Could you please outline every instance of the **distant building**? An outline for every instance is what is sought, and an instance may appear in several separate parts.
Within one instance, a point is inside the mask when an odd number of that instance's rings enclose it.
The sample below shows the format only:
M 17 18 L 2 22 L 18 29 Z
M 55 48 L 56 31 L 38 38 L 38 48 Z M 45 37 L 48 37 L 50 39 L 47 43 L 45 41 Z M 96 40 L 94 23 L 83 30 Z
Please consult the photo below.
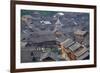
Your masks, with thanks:
M 27 42 L 21 42 L 21 47 L 24 48 L 26 46 Z
M 56 13 L 53 17 L 57 19 L 58 18 L 64 16 L 64 13 L 62 12 L 58 12 L 60 13 Z
M 54 32 L 58 31 L 62 31 L 62 27 L 63 25 L 60 20 L 59 17 L 55 23 L 55 27 L 53 31 Z
M 62 31 L 62 25 L 63 25 L 60 20 L 59 18 L 58 18 L 55 24 L 55 28 L 54 28 L 53 32 L 56 37 L 56 39 L 60 42 L 63 40 L 60 38 L 64 38 L 65 39 L 64 35 Z
M 32 21 L 33 17 L 30 15 L 23 15 L 21 18 L 21 20 L 28 24 L 32 23 Z
M 39 62 L 42 55 L 44 53 L 42 48 L 33 48 L 33 49 L 30 54 L 31 54 L 31 55 L 33 59 L 33 61 L 35 61 Z M 35 50 L 34 51 L 34 49 L 35 49 Z
M 77 30 L 74 32 L 75 37 L 75 41 L 80 42 L 78 43 L 82 43 L 87 33 L 87 31 Z
M 41 16 L 42 17 L 40 13 L 36 11 L 35 13 L 34 11 L 32 15 L 33 19 L 34 20 L 41 20 Z
M 43 25 L 48 25 L 52 23 L 49 21 L 45 21 L 43 20 L 39 22 Z

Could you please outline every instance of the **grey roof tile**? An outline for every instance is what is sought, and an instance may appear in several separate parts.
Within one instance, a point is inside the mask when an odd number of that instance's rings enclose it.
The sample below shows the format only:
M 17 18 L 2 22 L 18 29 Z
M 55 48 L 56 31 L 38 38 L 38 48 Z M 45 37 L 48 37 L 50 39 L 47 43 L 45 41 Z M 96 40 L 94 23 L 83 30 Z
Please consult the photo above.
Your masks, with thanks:
M 40 61 L 41 61 L 46 58 L 49 57 L 55 60 L 55 61 L 59 60 L 58 55 L 52 52 L 47 52 L 45 53 L 41 56 Z

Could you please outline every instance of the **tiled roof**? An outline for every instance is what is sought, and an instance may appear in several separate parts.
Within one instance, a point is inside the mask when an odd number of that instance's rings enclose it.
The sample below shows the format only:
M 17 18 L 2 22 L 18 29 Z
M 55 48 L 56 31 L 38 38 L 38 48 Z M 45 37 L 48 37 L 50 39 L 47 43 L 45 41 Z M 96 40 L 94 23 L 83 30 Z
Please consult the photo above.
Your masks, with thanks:
M 85 53 L 85 52 L 89 50 L 86 48 L 79 48 L 82 49 L 76 52 L 75 53 L 76 56 L 78 57 Z
M 78 49 L 81 45 L 81 43 L 80 45 L 77 41 L 76 43 L 70 46 L 69 49 L 72 51 L 74 51 Z
M 40 61 L 41 61 L 46 58 L 49 57 L 55 60 L 55 61 L 58 60 L 59 60 L 58 55 L 52 52 L 47 52 L 43 54 L 42 55 L 40 59 Z
M 66 49 L 68 47 L 75 43 L 72 39 L 66 39 L 65 41 L 61 43 Z
M 42 51 L 36 51 L 36 50 L 31 53 L 33 53 L 33 57 L 40 58 L 43 53 Z
M 86 51 L 85 53 L 76 59 L 81 60 L 82 60 L 88 56 L 89 54 L 88 50 L 87 53 Z
M 44 32 L 37 32 L 35 35 L 33 32 L 32 36 L 33 35 L 33 38 L 30 38 L 30 41 L 33 41 L 35 43 L 39 43 L 47 41 L 55 41 L 56 39 L 56 37 L 52 34 L 54 33 Z M 34 37 L 35 36 L 37 35 L 37 37 Z
M 74 34 L 81 35 L 87 34 L 86 33 L 86 31 L 78 30 L 74 32 Z

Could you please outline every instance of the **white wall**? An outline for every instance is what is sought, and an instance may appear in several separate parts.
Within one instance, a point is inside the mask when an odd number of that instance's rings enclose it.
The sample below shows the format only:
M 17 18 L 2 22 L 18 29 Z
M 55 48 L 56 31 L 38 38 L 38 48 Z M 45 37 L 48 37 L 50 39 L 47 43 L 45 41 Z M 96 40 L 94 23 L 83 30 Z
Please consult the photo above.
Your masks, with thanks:
M 0 73 L 10 73 L 10 0 L 0 0 Z M 98 37 L 97 43 L 98 43 L 97 46 L 97 68 L 92 68 L 76 69 L 70 69 L 66 70 L 68 69 L 63 70 L 59 70 L 47 71 L 34 72 L 35 73 L 52 73 L 50 72 L 54 73 L 58 72 L 58 73 L 62 72 L 63 73 L 99 73 L 100 71 L 100 55 L 99 51 L 100 53 L 100 48 L 99 44 L 100 38 L 99 39 Z M 98 36 L 99 38 L 100 37 L 99 30 L 100 32 L 100 19 L 99 21 L 100 17 L 100 0 L 30 0 L 33 1 L 37 1 L 50 2 L 67 3 L 80 4 L 97 5 L 97 27 L 98 31 L 97 29 L 98 33 L 97 31 Z M 34 73 L 32 72 L 30 72 L 30 73 Z

